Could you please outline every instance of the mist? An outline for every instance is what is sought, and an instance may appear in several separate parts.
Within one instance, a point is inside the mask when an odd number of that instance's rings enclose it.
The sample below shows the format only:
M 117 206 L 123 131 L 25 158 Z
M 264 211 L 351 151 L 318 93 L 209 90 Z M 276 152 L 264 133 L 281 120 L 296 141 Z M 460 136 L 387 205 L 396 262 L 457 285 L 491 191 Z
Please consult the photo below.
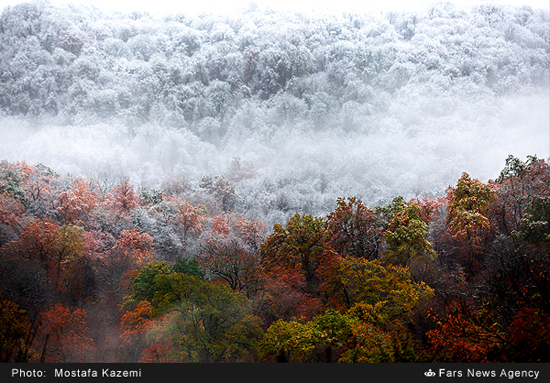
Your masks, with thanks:
M 526 7 L 480 5 L 461 8 L 448 4 L 435 5 L 422 11 L 357 13 L 318 16 L 253 8 L 240 15 L 164 16 L 114 14 L 83 6 L 73 6 L 63 22 L 54 17 L 66 7 L 35 3 L 19 5 L 3 10 L 2 77 L 0 132 L 0 158 L 32 164 L 43 163 L 62 175 L 128 177 L 135 186 L 160 190 L 164 181 L 174 176 L 183 177 L 196 187 L 204 175 L 224 175 L 235 157 L 254 165 L 256 177 L 236 182 L 239 211 L 272 222 L 285 220 L 295 212 L 322 215 L 332 210 L 337 197 L 356 196 L 370 206 L 385 204 L 400 194 L 406 198 L 439 196 L 465 172 L 483 181 L 497 178 L 507 156 L 548 158 L 550 143 L 548 11 Z M 34 11 L 34 34 L 17 24 Z M 23 49 L 17 50 L 8 43 L 18 38 Z

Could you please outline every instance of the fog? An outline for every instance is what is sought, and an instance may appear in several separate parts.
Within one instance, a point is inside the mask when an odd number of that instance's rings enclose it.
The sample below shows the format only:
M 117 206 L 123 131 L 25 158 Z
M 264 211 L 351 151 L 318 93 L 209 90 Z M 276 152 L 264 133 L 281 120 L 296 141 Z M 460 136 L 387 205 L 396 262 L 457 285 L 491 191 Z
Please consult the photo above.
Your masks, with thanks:
M 549 158 L 550 148 L 549 46 L 548 11 L 530 7 L 512 6 L 458 8 L 444 3 L 422 11 L 355 13 L 319 17 L 255 9 L 233 16 L 181 16 L 161 17 L 105 13 L 85 7 L 74 7 L 63 22 L 58 20 L 63 6 L 43 4 L 13 6 L 2 13 L 0 116 L 0 159 L 45 164 L 58 173 L 85 176 L 129 177 L 135 186 L 159 189 L 168 177 L 183 176 L 196 187 L 204 175 L 224 175 L 235 157 L 254 165 L 256 177 L 236 181 L 239 211 L 271 222 L 280 221 L 294 213 L 327 214 L 340 196 L 357 196 L 370 206 L 387 203 L 400 194 L 407 198 L 441 196 L 448 185 L 453 185 L 463 172 L 484 181 L 498 177 L 507 156 Z

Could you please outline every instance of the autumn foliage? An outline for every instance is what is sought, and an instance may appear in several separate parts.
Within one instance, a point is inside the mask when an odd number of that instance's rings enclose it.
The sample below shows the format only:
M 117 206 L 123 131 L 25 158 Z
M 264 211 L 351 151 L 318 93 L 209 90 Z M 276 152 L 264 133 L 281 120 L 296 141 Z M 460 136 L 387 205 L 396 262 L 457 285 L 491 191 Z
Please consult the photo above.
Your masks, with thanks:
M 93 178 L 62 177 L 43 165 L 1 162 L 0 185 L 0 361 L 5 362 L 324 362 L 548 362 L 550 353 L 550 169 L 547 162 L 530 156 L 525 162 L 510 156 L 496 181 L 483 182 L 465 173 L 437 199 L 406 199 L 399 196 L 383 206 L 366 207 L 357 197 L 339 198 L 325 217 L 297 213 L 269 229 L 265 223 L 234 210 L 236 194 L 232 184 L 255 176 L 247 164 L 235 160 L 226 178 L 206 176 L 197 190 L 170 182 L 164 191 L 138 190 L 126 178 L 107 184 Z
M 44 336 L 42 352 L 40 359 L 41 362 L 82 362 L 94 360 L 96 351 L 93 339 L 87 337 L 86 312 L 78 307 L 73 308 L 57 303 L 42 315 L 43 329 L 42 331 Z

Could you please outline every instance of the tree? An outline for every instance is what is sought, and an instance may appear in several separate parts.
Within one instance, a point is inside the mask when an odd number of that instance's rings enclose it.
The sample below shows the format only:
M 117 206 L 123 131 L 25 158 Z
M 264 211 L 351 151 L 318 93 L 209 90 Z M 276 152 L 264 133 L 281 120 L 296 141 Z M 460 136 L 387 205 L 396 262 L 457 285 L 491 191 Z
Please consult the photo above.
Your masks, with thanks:
M 176 195 L 163 196 L 161 200 L 151 206 L 148 210 L 148 218 L 150 219 L 148 229 L 155 238 L 155 247 L 159 254 L 165 254 L 165 259 L 169 259 L 173 260 L 180 256 L 187 257 L 191 257 L 196 255 L 201 235 L 207 223 L 208 209 L 203 205 L 192 205 L 190 201 Z
M 155 361 L 166 362 L 209 362 L 232 361 L 254 361 L 256 345 L 262 335 L 260 318 L 253 316 L 250 301 L 243 295 L 222 284 L 210 283 L 191 275 L 179 273 L 159 273 L 153 278 L 154 292 L 150 301 L 152 314 L 155 320 L 146 336 L 148 347 L 142 354 L 142 360 L 151 361 L 151 356 L 157 354 Z M 140 303 L 137 307 L 148 308 L 148 304 Z
M 247 179 L 253 178 L 257 175 L 257 171 L 255 170 L 254 166 L 251 162 L 243 160 L 239 157 L 233 157 L 229 168 L 226 173 L 227 179 L 232 182 L 238 182 Z
M 85 244 L 83 238 L 83 229 L 78 226 L 72 226 L 64 225 L 60 227 L 56 240 L 56 267 L 55 286 L 58 291 L 71 295 L 75 300 L 79 300 L 83 298 L 84 290 L 81 285 L 85 282 L 78 279 L 84 275 L 79 275 L 82 270 L 79 269 L 85 264 L 84 258 L 85 254 Z
M 174 270 L 167 262 L 153 261 L 141 269 L 137 275 L 133 279 L 131 283 L 131 294 L 126 296 L 124 305 L 122 307 L 123 310 L 132 309 L 137 304 L 143 301 L 147 301 L 151 302 L 155 293 L 155 278 L 159 275 L 169 275 L 174 273 Z
M 506 160 L 506 165 L 498 177 L 493 184 L 496 190 L 494 202 L 490 218 L 497 231 L 505 235 L 509 235 L 513 232 L 519 230 L 524 213 L 527 206 L 536 195 L 543 197 L 550 196 L 550 167 L 547 162 L 534 156 L 528 156 L 525 162 L 511 155 Z
M 4 159 L 0 164 L 0 194 L 9 196 L 19 201 L 24 205 L 28 202 L 25 196 L 24 188 L 26 182 L 31 175 L 33 171 L 32 167 L 31 167 L 25 163 L 10 163 Z
M 20 260 L 38 260 L 47 269 L 51 269 L 55 256 L 55 240 L 60 228 L 59 224 L 50 219 L 35 219 L 27 223 L 17 239 L 11 241 L 4 246 L 4 250 L 13 257 L 20 258 Z
M 536 308 L 521 307 L 517 312 L 512 321 L 508 330 L 508 337 L 507 341 L 508 345 L 506 352 L 502 359 L 517 363 L 537 363 L 550 361 L 550 316 L 541 310 Z
M 196 259 L 189 260 L 182 257 L 178 257 L 175 264 L 173 266 L 173 271 L 196 276 L 204 280 L 205 279 L 205 275 L 204 271 Z
M 95 180 L 93 193 L 96 195 L 98 202 L 94 209 L 90 218 L 86 223 L 88 227 L 102 231 L 108 231 L 117 236 L 124 230 L 129 230 L 133 225 L 132 220 L 135 216 L 138 205 L 138 200 L 133 187 L 127 178 L 123 178 L 121 182 L 113 186 L 111 181 L 99 180 Z
M 153 238 L 147 233 L 138 228 L 134 228 L 130 230 L 123 230 L 120 235 L 113 250 L 115 252 L 132 259 L 139 265 L 145 264 L 153 260 Z
M 42 343 L 40 353 L 40 362 L 60 362 L 64 363 L 71 362 L 89 362 L 94 360 L 96 350 L 93 344 L 93 339 L 86 337 L 88 330 L 86 323 L 86 312 L 79 308 L 73 308 L 57 303 L 42 315 L 43 327 L 41 333 Z
M 416 202 L 406 203 L 402 197 L 398 197 L 393 200 L 392 205 L 386 209 L 386 213 L 390 213 L 388 217 L 389 221 L 385 236 L 388 248 L 383 257 L 384 262 L 401 265 L 407 265 L 415 259 L 429 258 L 435 258 L 436 256 L 431 243 L 427 240 L 429 229 L 427 224 L 422 217 L 422 209 Z
M 370 363 L 416 361 L 420 359 L 418 346 L 407 332 L 400 329 L 391 331 L 385 330 L 374 324 L 362 321 L 350 313 L 344 313 L 334 310 L 328 310 L 324 313 L 316 316 L 309 321 L 304 318 L 294 318 L 288 321 L 279 320 L 273 323 L 266 331 L 261 346 L 262 353 L 265 359 L 269 361 L 274 359 L 278 362 L 344 362 L 349 363 L 366 362 Z
M 27 318 L 24 310 L 20 309 L 18 305 L 0 296 L 0 361 L 3 363 L 24 362 L 28 362 L 33 352 L 32 345 L 35 334 L 35 330 Z
M 338 198 L 337 203 L 337 208 L 327 216 L 327 228 L 332 234 L 328 244 L 343 257 L 349 256 L 362 257 L 370 260 L 377 259 L 381 251 L 384 242 L 383 227 L 381 220 L 372 210 L 363 205 L 363 203 L 355 197 L 347 198 L 347 202 L 342 198 Z
M 198 259 L 203 268 L 226 282 L 231 289 L 244 292 L 249 297 L 253 297 L 260 287 L 262 275 L 260 262 L 259 249 L 261 243 L 266 234 L 265 227 L 262 223 L 233 213 L 226 215 L 222 215 L 212 218 L 211 225 L 208 235 L 201 245 L 201 254 Z
M 494 357 L 500 355 L 506 339 L 506 335 L 492 314 L 486 311 L 476 311 L 466 305 L 454 302 L 448 308 L 448 315 L 443 317 L 431 312 L 438 324 L 436 329 L 430 330 L 427 334 L 429 341 L 429 351 L 434 357 L 436 361 L 445 362 L 465 362 L 469 363 L 492 362 L 499 359 Z
M 370 323 L 366 323 L 358 322 L 352 329 L 352 333 L 350 339 L 352 346 L 344 353 L 339 361 L 347 363 L 384 363 L 393 362 L 392 347 L 392 342 L 391 335 Z
M 2 193 L 4 194 L 0 194 L 0 224 L 12 227 L 16 227 L 19 223 L 22 217 L 23 212 L 24 208 L 22 204 L 17 200 L 6 193 Z
M 23 218 L 24 207 L 20 202 L 6 193 L 2 193 L 0 196 L 0 246 L 2 246 L 5 241 L 13 237 Z
M 98 204 L 95 193 L 91 191 L 87 180 L 83 179 L 78 179 L 74 181 L 72 188 L 62 192 L 57 195 L 57 210 L 66 222 L 75 223 L 78 221 L 86 221 L 89 215 L 95 208 Z
M 216 176 L 213 178 L 207 175 L 202 178 L 202 182 L 200 185 L 201 188 L 206 190 L 207 193 L 215 197 L 216 199 L 221 205 L 224 212 L 227 212 L 232 210 L 236 201 L 236 195 L 234 185 L 223 177 Z
M 143 300 L 138 303 L 134 310 L 128 311 L 121 317 L 121 326 L 124 330 L 120 337 L 122 342 L 119 348 L 123 355 L 123 360 L 130 362 L 137 362 L 140 358 L 143 350 L 147 348 L 147 343 L 145 337 L 150 328 L 153 323 L 153 309 L 150 302 L 147 300 Z
M 447 211 L 447 219 L 448 231 L 454 239 L 464 247 L 461 253 L 462 260 L 465 264 L 468 273 L 473 273 L 479 271 L 481 257 L 485 251 L 484 247 L 490 231 L 490 221 L 488 216 L 491 206 L 495 199 L 494 187 L 490 184 L 485 184 L 476 179 L 472 179 L 467 173 L 463 173 L 461 177 L 458 181 L 456 187 L 449 187 L 447 191 L 447 198 L 448 202 Z
M 433 295 L 433 290 L 422 282 L 418 283 L 411 281 L 410 274 L 406 267 L 390 265 L 384 266 L 378 261 L 371 261 L 349 257 L 341 259 L 334 264 L 333 273 L 339 281 L 341 288 L 340 295 L 349 311 L 349 313 L 366 322 L 376 324 L 389 324 L 393 321 L 406 319 L 411 315 L 416 304 L 421 300 L 429 298 Z
M 135 192 L 130 184 L 128 178 L 122 180 L 122 182 L 118 184 L 113 187 L 112 196 L 112 200 L 113 208 L 120 214 L 128 215 L 130 213 L 136 208 L 138 204 Z
M 85 247 L 83 237 L 83 230 L 80 226 L 68 225 L 61 225 L 50 219 L 35 219 L 28 222 L 17 239 L 10 241 L 2 249 L 8 258 L 20 264 L 31 263 L 37 263 L 45 270 L 57 293 L 68 293 L 67 286 L 67 279 L 71 277 L 71 266 L 84 255 Z
M 202 234 L 203 229 L 206 219 L 204 210 L 180 199 L 176 197 L 168 197 L 166 201 L 172 202 L 177 214 L 176 217 L 177 227 L 180 231 L 184 247 L 188 244 L 189 240 L 194 237 L 197 238 Z
M 282 320 L 278 320 L 270 326 L 266 332 L 264 340 L 262 344 L 262 350 L 266 358 L 275 356 L 279 362 L 306 362 L 311 360 L 314 352 L 323 339 L 323 334 L 312 322 L 296 320 L 292 320 L 288 322 Z
M 39 163 L 32 167 L 28 178 L 24 181 L 23 185 L 25 200 L 26 214 L 34 216 L 38 218 L 56 218 L 58 213 L 56 206 L 56 198 L 58 189 L 60 185 L 60 177 L 53 170 L 43 164 Z
M 275 223 L 272 233 L 261 246 L 260 250 L 260 254 L 263 264 L 269 269 L 285 268 L 298 270 L 303 276 L 305 282 L 304 291 L 314 296 L 317 294 L 317 289 L 319 282 L 319 278 L 316 272 L 323 254 L 326 244 L 326 238 L 325 223 L 321 218 L 308 215 L 303 215 L 295 214 L 287 223 L 285 227 Z
M 492 250 L 485 263 L 482 277 L 485 285 L 482 296 L 486 305 L 499 315 L 503 323 L 510 324 L 521 308 L 532 308 L 550 316 L 550 261 L 548 257 L 548 245 L 543 242 L 531 242 L 523 239 L 521 233 L 510 237 L 498 236 L 493 243 Z
M 102 267 L 98 270 L 99 288 L 99 292 L 106 300 L 110 304 L 112 309 L 121 304 L 124 296 L 128 294 L 128 289 L 130 282 L 141 269 L 153 261 L 153 238 L 148 234 L 137 228 L 129 230 L 123 230 L 119 237 L 104 257 Z
M 519 234 L 525 239 L 532 242 L 536 242 L 550 244 L 550 196 L 546 196 L 542 197 L 535 194 L 532 199 L 526 207 L 525 212 L 520 222 L 520 229 Z
M 268 360 L 275 358 L 279 362 L 333 362 L 338 360 L 343 351 L 349 347 L 353 329 L 358 323 L 357 319 L 334 310 L 328 310 L 322 314 L 315 316 L 310 322 L 303 319 L 293 319 L 289 321 L 278 320 L 267 329 L 261 347 L 264 358 Z

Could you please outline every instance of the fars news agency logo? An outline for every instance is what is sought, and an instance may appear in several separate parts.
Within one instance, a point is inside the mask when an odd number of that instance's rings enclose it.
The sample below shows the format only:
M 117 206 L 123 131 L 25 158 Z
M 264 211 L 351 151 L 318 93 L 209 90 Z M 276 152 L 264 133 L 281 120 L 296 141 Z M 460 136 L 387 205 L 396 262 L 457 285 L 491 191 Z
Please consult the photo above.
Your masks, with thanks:
M 424 375 L 427 377 L 431 378 L 436 376 L 436 373 L 431 370 L 430 368 L 428 371 L 424 372 Z

